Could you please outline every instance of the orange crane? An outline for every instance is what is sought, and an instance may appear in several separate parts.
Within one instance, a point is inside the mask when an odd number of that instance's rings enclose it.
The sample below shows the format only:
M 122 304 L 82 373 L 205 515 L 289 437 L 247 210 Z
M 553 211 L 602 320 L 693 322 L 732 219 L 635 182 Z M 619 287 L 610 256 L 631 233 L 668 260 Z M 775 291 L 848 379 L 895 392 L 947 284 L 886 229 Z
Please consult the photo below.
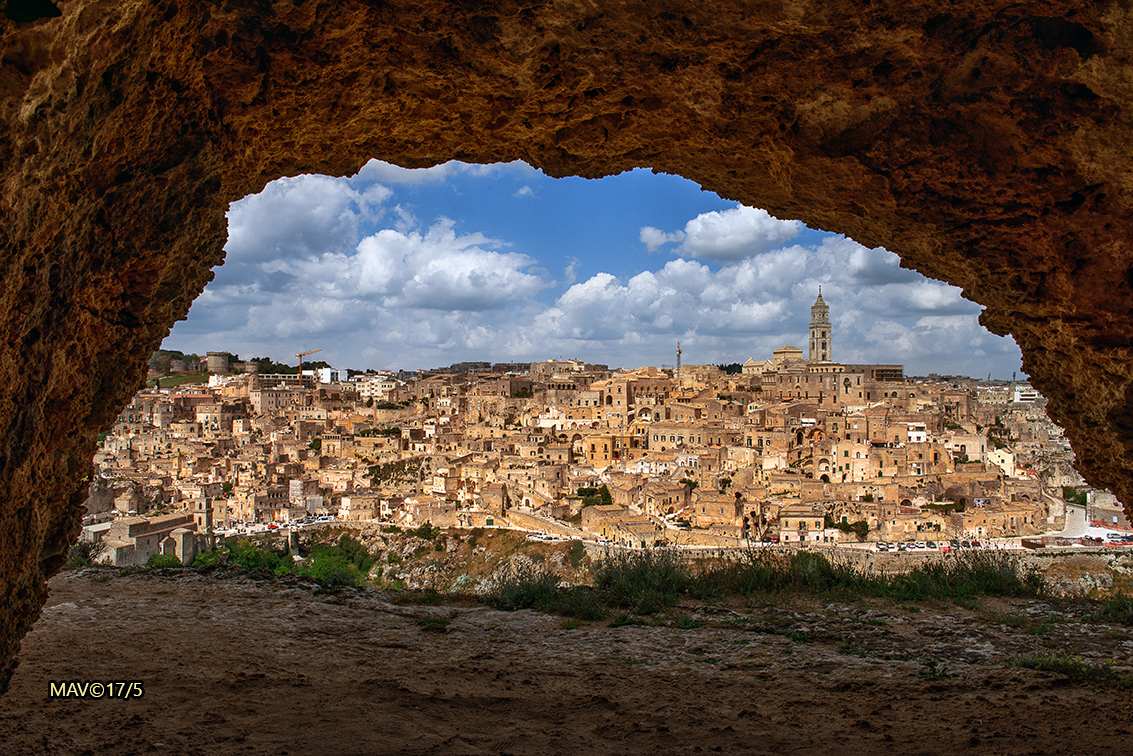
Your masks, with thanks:
M 316 353 L 321 351 L 321 349 L 311 350 L 302 352 L 295 355 L 299 361 L 299 366 L 300 376 L 302 373 L 303 357 L 310 354 Z

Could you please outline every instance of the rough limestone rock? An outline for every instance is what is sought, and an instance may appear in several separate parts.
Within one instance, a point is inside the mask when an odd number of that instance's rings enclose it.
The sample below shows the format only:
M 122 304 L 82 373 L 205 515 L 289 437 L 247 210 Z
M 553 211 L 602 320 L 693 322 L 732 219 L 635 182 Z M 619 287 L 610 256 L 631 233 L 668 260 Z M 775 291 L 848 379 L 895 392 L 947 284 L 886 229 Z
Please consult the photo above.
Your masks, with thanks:
M 278 177 L 305 172 L 351 174 L 372 156 L 414 168 L 455 158 L 478 163 L 521 159 L 554 175 L 602 176 L 641 166 L 683 175 L 724 196 L 895 251 L 909 267 L 963 287 L 965 296 L 986 306 L 984 325 L 1019 341 L 1032 382 L 1050 399 L 1051 414 L 1067 428 L 1085 478 L 1133 504 L 1133 366 L 1130 362 L 1133 215 L 1130 211 L 1133 10 L 1125 2 L 852 0 L 656 0 L 619 3 L 305 0 L 57 0 L 62 16 L 23 23 L 0 19 L 0 429 L 0 628 L 0 680 L 46 596 L 45 578 L 59 569 L 77 532 L 96 437 L 144 380 L 145 360 L 222 263 L 226 206 Z

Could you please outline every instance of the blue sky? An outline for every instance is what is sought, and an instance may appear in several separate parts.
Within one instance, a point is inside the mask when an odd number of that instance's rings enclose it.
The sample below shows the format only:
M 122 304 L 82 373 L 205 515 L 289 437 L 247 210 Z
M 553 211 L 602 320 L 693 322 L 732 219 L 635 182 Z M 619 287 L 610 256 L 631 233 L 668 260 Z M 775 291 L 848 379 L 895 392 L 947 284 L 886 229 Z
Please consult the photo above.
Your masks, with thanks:
M 1020 351 L 1010 338 L 995 337 L 977 324 L 980 307 L 961 298 L 958 289 L 900 268 L 896 255 L 722 199 L 683 178 L 640 170 L 598 180 L 552 179 L 522 163 L 481 166 L 453 163 L 414 172 L 372 160 L 354 177 L 301 176 L 281 179 L 230 207 L 226 263 L 163 345 L 187 352 L 225 351 L 293 363 L 296 352 L 320 348 L 318 357 L 338 367 L 409 369 L 438 367 L 465 360 L 526 361 L 569 357 L 627 367 L 672 363 L 679 338 L 685 364 L 726 363 L 769 358 L 772 350 L 788 342 L 805 349 L 810 310 L 820 285 L 831 312 L 835 361 L 904 363 L 907 374 L 948 373 L 1007 378 L 1021 367 Z

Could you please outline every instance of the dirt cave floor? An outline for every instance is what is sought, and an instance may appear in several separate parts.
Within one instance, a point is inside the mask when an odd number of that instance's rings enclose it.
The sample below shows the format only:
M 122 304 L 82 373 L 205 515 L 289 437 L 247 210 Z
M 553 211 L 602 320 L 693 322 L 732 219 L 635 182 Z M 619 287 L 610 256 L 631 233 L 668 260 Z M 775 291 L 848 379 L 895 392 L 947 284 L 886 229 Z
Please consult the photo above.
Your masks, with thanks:
M 1133 742 L 1133 691 L 1119 682 L 1082 681 L 1008 664 L 1029 654 L 1079 654 L 1085 662 L 1128 673 L 1133 663 L 1132 629 L 1088 619 L 1082 606 L 985 599 L 971 608 L 872 601 L 832 603 L 803 599 L 743 607 L 688 603 L 655 620 L 669 625 L 611 627 L 609 622 L 582 623 L 528 611 L 502 612 L 475 604 L 435 605 L 404 603 L 395 594 L 371 588 L 325 593 L 301 579 L 254 579 L 237 572 L 152 571 L 118 575 L 100 569 L 58 574 L 45 613 L 25 640 L 10 691 L 0 699 L 0 740 L 4 754 L 676 754 L 694 753 L 1109 754 L 1125 752 Z M 49 698 L 50 681 L 143 681 L 145 696 L 130 700 Z

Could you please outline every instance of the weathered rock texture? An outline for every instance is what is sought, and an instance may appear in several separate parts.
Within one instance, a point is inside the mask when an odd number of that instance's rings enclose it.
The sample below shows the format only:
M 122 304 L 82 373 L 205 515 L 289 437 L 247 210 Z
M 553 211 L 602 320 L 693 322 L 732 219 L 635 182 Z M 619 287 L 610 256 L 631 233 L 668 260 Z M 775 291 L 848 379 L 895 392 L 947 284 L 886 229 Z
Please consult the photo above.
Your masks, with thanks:
M 220 568 L 206 575 L 173 570 L 110 578 L 106 571 L 65 572 L 55 577 L 45 614 L 24 642 L 25 665 L 15 673 L 0 719 L 4 756 L 93 753 L 271 756 L 282 754 L 512 754 L 516 756 L 647 756 L 815 754 L 924 756 L 1128 753 L 1133 703 L 1120 678 L 1131 673 L 1128 629 L 1090 619 L 1091 606 L 984 599 L 978 610 L 898 607 L 892 602 L 821 603 L 801 598 L 752 610 L 690 602 L 649 619 L 657 626 L 610 628 L 607 622 L 579 624 L 532 611 L 500 612 L 481 607 L 390 604 L 391 595 L 371 588 L 328 595 L 302 579 L 258 580 Z M 47 699 L 48 680 L 92 677 L 94 658 L 101 679 L 141 680 L 145 697 L 126 700 Z M 1019 657 L 1054 655 L 1050 647 L 1075 649 L 1077 669 L 1101 684 L 1085 684 L 1060 674 L 1010 666 Z
M 1133 502 L 1133 404 L 1130 176 L 1133 13 L 1126 2 L 946 2 L 849 0 L 582 2 L 447 2 L 58 0 L 63 16 L 22 25 L 1 20 L 0 59 L 0 424 L 5 437 L 0 470 L 0 660 L 11 658 L 45 598 L 45 577 L 57 570 L 76 531 L 95 438 L 143 381 L 144 360 L 201 290 L 222 258 L 226 205 L 280 176 L 305 172 L 349 174 L 373 156 L 408 166 L 521 159 L 554 175 L 602 176 L 642 165 L 688 177 L 721 195 L 897 252 L 908 266 L 963 287 L 966 296 L 987 306 L 984 325 L 1019 342 L 1028 371 L 1073 441 L 1085 477 Z

